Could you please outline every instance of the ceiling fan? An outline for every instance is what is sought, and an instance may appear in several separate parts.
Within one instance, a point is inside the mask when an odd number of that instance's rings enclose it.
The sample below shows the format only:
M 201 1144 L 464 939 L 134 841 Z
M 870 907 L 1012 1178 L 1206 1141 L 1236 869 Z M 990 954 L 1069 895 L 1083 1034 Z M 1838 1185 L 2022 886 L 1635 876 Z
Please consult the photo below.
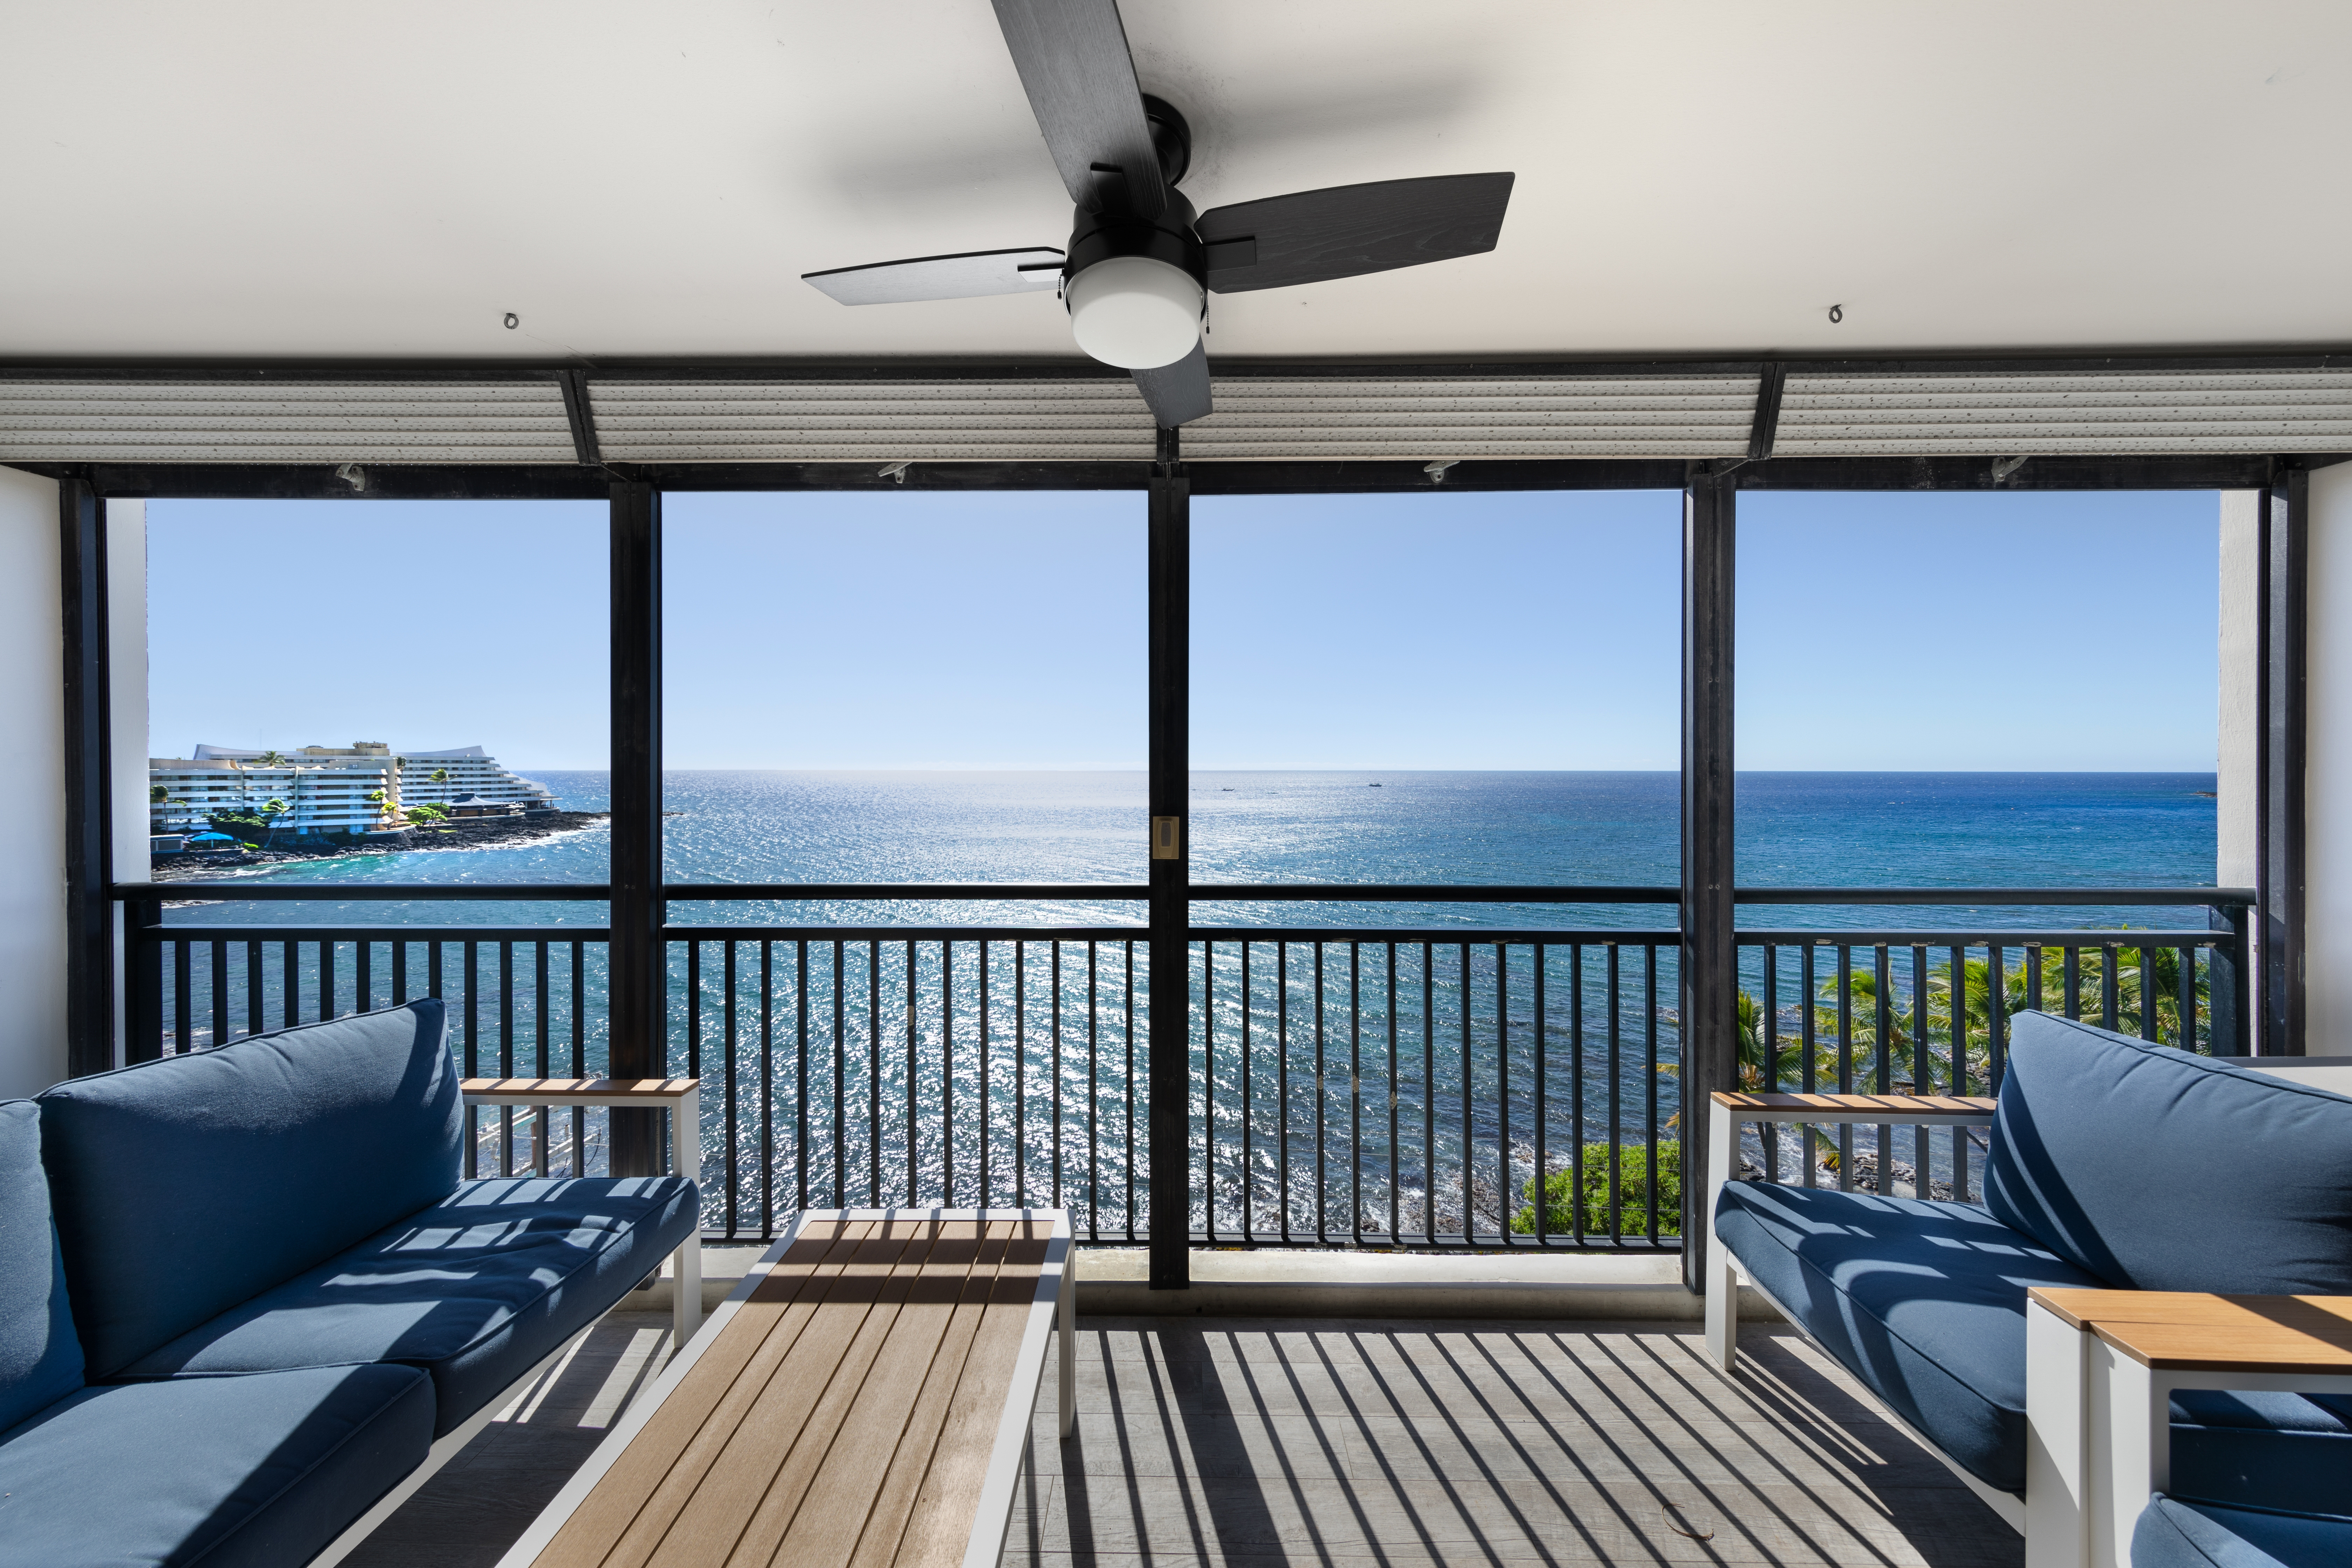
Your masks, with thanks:
M 803 279 L 844 305 L 867 305 L 1057 289 L 1066 305 L 1077 347 L 1098 361 L 1129 370 L 1160 426 L 1174 427 L 1211 413 L 1211 384 L 1203 341 L 1207 295 L 1323 282 L 1489 251 L 1496 247 L 1515 175 L 1493 173 L 1384 181 L 1297 193 L 1196 212 L 1176 187 L 1190 165 L 1191 132 L 1175 108 L 1140 91 L 1116 0 L 992 0 L 997 18 L 1043 134 L 1076 210 L 1066 248 L 1032 247 L 919 258 L 807 273 Z

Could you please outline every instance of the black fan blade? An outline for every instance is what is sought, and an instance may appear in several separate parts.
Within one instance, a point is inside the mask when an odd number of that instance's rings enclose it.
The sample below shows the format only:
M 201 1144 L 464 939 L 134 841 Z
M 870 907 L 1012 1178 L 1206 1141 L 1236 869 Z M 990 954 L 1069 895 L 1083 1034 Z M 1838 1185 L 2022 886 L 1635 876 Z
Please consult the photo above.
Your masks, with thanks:
M 1055 248 L 1022 248 L 907 259 L 803 274 L 802 278 L 842 304 L 856 305 L 957 299 L 1049 289 L 1059 286 L 1064 253 Z
M 1132 371 L 1133 378 L 1160 427 L 1171 429 L 1212 413 L 1211 381 L 1204 344 L 1197 343 L 1188 356 L 1162 368 Z
M 1000 26 L 1047 145 L 1074 203 L 1090 211 L 1124 209 L 1146 220 L 1160 217 L 1167 204 L 1160 169 L 1116 0 L 992 0 Z
M 1214 292 L 1230 293 L 1333 280 L 1494 250 L 1515 177 L 1508 172 L 1379 182 L 1298 193 L 1213 209 L 1200 216 L 1196 230 L 1207 249 L 1208 286 Z

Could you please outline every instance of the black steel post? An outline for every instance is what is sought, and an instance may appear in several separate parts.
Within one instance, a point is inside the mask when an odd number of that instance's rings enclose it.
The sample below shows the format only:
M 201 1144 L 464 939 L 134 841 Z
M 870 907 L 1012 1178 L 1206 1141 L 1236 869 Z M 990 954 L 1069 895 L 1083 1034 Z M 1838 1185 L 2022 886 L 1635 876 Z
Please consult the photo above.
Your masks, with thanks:
M 615 483 L 610 492 L 611 788 L 610 942 L 608 957 L 609 1070 L 615 1079 L 667 1077 L 667 954 L 663 938 L 661 795 L 661 493 L 649 484 Z M 655 1173 L 662 1167 L 659 1110 L 611 1111 L 612 1171 L 620 1176 Z
M 111 879 L 107 590 L 104 503 L 83 479 L 59 480 L 64 709 L 63 737 L 66 818 L 67 1074 L 78 1077 L 114 1067 L 114 914 L 106 892 Z
M 1734 932 L 1734 748 L 1735 481 L 1730 476 L 1695 471 L 1686 485 L 1684 564 L 1681 787 L 1681 931 L 1680 984 L 1684 1273 L 1687 1288 L 1700 1291 L 1711 1225 L 1703 1177 L 1711 1092 L 1736 1088 L 1737 946 Z
M 2258 708 L 2263 727 L 2257 763 L 2257 963 L 2260 990 L 2254 1049 L 2264 1055 L 2305 1054 L 2305 668 L 2308 535 L 2308 474 L 2298 468 L 2282 468 L 2266 489 L 2259 522 Z
M 1149 1287 L 1160 1289 L 1188 1289 L 1191 1229 L 1189 946 L 1189 484 L 1178 458 L 1174 431 L 1163 431 L 1148 500 L 1148 621 L 1149 801 L 1150 1099 L 1148 1165 L 1150 1180 Z

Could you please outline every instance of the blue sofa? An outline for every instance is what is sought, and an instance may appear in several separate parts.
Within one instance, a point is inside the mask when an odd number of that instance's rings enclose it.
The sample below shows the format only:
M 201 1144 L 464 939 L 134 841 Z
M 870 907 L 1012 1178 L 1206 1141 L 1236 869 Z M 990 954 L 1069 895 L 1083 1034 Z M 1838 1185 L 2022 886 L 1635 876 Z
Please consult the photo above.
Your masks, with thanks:
M 2032 1286 L 2260 1293 L 2352 1294 L 2352 1099 L 2033 1011 L 2015 1016 L 1986 1169 L 1984 1206 L 1727 1181 L 1715 1205 L 1715 1235 L 1746 1275 L 1893 1412 L 1990 1490 L 2022 1498 L 2026 1473 L 2026 1290 Z M 2317 1504 L 2352 1512 L 2352 1400 L 2341 1396 L 2183 1391 L 2173 1397 L 2170 1489 L 2176 1501 L 2297 1512 Z
M 2341 1568 L 2352 1560 L 2352 1517 L 2266 1510 L 2182 1500 L 2158 1493 L 2140 1517 L 2131 1542 L 2131 1568 Z
M 0 1568 L 111 1568 L 114 1564 L 265 1568 L 311 1563 L 417 1472 L 454 1451 L 510 1388 L 614 1305 L 694 1231 L 698 1194 L 684 1178 L 459 1181 L 465 1119 L 440 1002 L 425 1001 L 66 1082 L 33 1100 L 0 1102 Z

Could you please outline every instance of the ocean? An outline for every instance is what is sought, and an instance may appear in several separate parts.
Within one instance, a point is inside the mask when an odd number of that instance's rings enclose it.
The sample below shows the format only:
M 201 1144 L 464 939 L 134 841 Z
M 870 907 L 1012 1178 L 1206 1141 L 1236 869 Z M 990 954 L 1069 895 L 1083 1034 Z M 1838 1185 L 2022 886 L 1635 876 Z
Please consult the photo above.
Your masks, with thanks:
M 2147 887 L 2210 885 L 2216 858 L 2212 773 L 1743 773 L 1737 778 L 1738 880 L 1745 886 Z M 1197 773 L 1192 783 L 1192 879 L 1198 882 L 1261 882 L 1669 885 L 1676 880 L 1677 784 L 1667 773 Z M 667 876 L 671 882 L 908 881 L 1141 882 L 1147 875 L 1144 777 L 1139 773 L 940 773 L 677 771 L 665 776 Z M 530 883 L 604 881 L 608 835 L 593 827 L 533 843 L 474 850 L 369 854 L 250 872 L 281 882 Z M 1199 905 L 1200 923 L 1490 928 L 1671 924 L 1643 906 L 1339 904 Z M 706 903 L 672 914 L 702 924 L 1057 924 L 1139 922 L 1134 903 Z M 319 904 L 179 908 L 172 921 L 596 924 L 604 916 L 595 904 L 340 904 L 328 894 Z M 1759 923 L 1834 927 L 2114 925 L 2168 918 L 2154 908 L 2121 906 L 2076 910 L 1773 907 Z M 608 773 L 525 770 L 579 811 L 609 805 Z

